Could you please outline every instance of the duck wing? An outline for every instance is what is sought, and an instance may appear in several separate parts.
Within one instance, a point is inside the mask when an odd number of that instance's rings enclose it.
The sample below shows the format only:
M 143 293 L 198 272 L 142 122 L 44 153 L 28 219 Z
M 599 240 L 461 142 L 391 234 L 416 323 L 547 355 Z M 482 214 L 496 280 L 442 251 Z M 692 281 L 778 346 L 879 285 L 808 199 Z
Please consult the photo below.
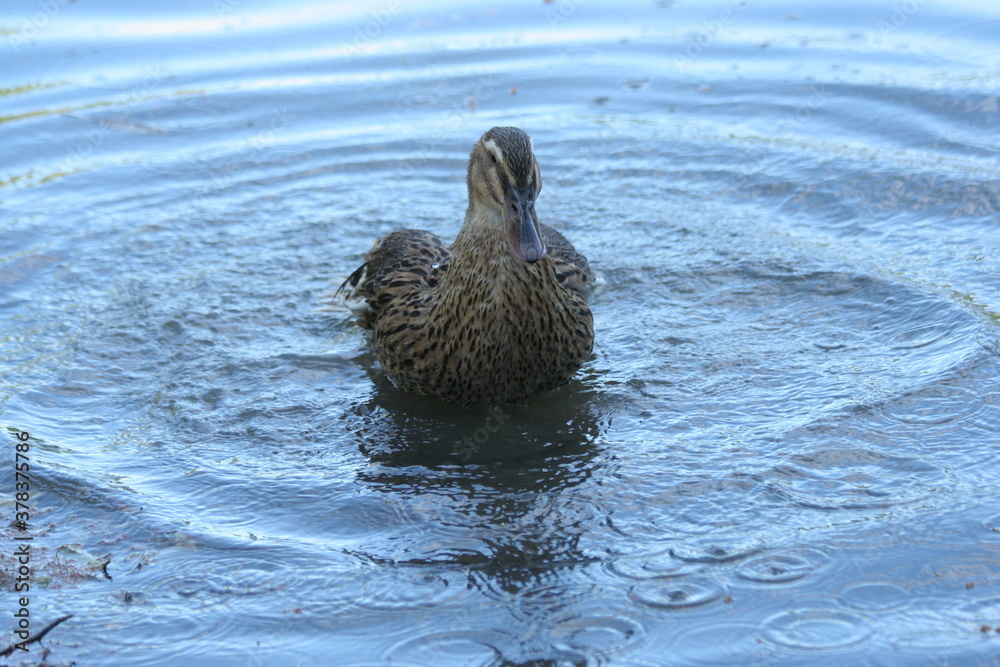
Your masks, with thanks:
M 386 304 L 414 291 L 433 288 L 447 272 L 451 249 L 435 234 L 423 230 L 405 229 L 393 232 L 377 240 L 364 257 L 365 262 L 347 278 L 334 294 L 335 298 L 346 291 L 345 301 L 358 318 L 358 324 L 366 329 L 371 329 Z
M 597 277 L 591 268 L 585 256 L 577 251 L 573 245 L 559 232 L 545 224 L 541 224 L 542 239 L 547 249 L 547 254 L 555 263 L 557 280 L 563 286 L 587 297 L 592 293 L 597 282 Z

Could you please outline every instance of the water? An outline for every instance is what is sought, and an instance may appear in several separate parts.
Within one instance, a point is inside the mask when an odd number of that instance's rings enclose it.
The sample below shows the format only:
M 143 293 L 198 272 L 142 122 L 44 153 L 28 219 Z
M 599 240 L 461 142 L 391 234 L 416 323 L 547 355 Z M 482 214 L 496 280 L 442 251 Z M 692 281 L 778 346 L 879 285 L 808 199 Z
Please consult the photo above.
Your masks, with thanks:
M 31 433 L 32 629 L 74 613 L 43 640 L 51 662 L 94 665 L 245 664 L 427 665 L 996 664 L 1000 661 L 1000 406 L 998 100 L 1000 13 L 971 2 L 820 3 L 544 2 L 482 6 L 376 2 L 366 7 L 222 2 L 146 3 L 142 18 L 105 2 L 15 2 L 2 17 L 0 217 L 0 418 L 11 465 L 18 431 Z M 405 225 L 454 238 L 465 210 L 465 163 L 474 140 L 495 124 L 517 124 L 532 134 L 545 181 L 537 211 L 586 253 L 608 284 L 595 300 L 596 352 L 570 385 L 519 406 L 462 409 L 399 393 L 381 376 L 346 310 L 322 311 L 323 294 L 354 269 L 373 238 Z M 17 530 L 3 521 L 4 579 L 13 577 Z M 4 515 L 14 517 L 14 476 L 3 474 Z M 4 643 L 12 639 L 13 595 L 4 598 Z

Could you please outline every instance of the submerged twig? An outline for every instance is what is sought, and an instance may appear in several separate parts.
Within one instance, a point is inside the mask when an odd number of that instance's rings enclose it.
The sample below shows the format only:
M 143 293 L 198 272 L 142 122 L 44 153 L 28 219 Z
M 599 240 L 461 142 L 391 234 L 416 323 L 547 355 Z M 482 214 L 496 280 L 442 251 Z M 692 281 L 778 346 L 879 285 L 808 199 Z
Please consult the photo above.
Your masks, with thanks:
M 57 619 L 50 623 L 36 635 L 22 642 L 17 642 L 0 651 L 0 657 L 6 657 L 10 655 L 21 645 L 25 645 L 39 641 L 49 632 L 57 626 L 70 618 L 74 615 L 70 614 Z

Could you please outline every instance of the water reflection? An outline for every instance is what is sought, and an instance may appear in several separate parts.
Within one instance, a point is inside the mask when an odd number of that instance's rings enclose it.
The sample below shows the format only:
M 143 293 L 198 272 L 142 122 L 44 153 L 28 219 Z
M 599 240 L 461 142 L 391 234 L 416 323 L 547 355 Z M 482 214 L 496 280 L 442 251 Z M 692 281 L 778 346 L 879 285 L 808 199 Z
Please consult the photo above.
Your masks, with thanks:
M 413 465 L 439 466 L 480 466 L 497 463 L 509 463 L 561 449 L 577 450 L 592 446 L 607 426 L 607 418 L 600 413 L 598 389 L 590 378 L 573 380 L 564 387 L 533 398 L 526 404 L 488 408 L 481 406 L 464 407 L 443 403 L 439 399 L 401 392 L 376 368 L 371 353 L 365 353 L 356 360 L 365 368 L 372 387 L 370 395 L 358 401 L 348 411 L 347 422 L 361 451 L 372 460 L 393 467 Z
M 471 585 L 494 597 L 519 593 L 544 581 L 547 570 L 589 562 L 580 549 L 581 525 L 594 518 L 593 511 L 573 490 L 600 472 L 598 440 L 606 426 L 595 393 L 579 381 L 523 405 L 495 408 L 446 406 L 438 400 L 401 394 L 384 378 L 372 373 L 374 392 L 349 410 L 348 423 L 360 450 L 375 465 L 358 470 L 358 480 L 371 489 L 385 494 L 388 502 L 403 503 L 407 520 L 424 532 L 406 537 L 411 544 L 393 557 L 397 563 L 468 566 Z

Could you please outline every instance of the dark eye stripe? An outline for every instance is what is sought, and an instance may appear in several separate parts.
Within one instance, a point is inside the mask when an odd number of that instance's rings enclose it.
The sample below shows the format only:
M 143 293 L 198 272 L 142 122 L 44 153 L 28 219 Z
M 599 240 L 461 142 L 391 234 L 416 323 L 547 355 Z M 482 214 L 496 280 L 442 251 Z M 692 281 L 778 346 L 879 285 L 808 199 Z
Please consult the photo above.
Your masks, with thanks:
M 510 180 L 506 169 L 498 169 L 497 172 L 499 179 L 502 191 L 506 192 L 510 184 Z

